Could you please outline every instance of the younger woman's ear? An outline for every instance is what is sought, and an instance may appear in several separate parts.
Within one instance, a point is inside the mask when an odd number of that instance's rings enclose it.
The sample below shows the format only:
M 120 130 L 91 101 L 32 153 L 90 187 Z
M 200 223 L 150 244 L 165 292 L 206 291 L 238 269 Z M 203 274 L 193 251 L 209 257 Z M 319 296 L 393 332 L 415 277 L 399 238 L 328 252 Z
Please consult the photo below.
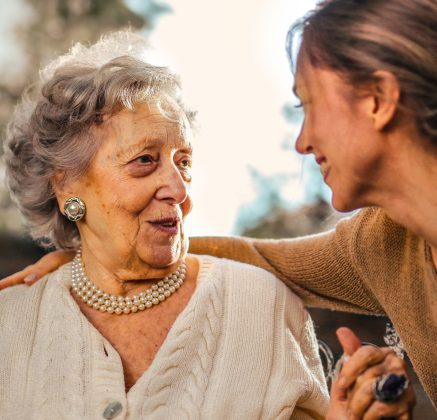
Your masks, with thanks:
M 371 117 L 373 121 L 374 128 L 379 131 L 383 130 L 393 119 L 399 106 L 400 92 L 399 82 L 393 73 L 385 70 L 379 70 L 374 73 L 375 80 L 372 91 L 373 101 L 373 108 L 371 111 Z

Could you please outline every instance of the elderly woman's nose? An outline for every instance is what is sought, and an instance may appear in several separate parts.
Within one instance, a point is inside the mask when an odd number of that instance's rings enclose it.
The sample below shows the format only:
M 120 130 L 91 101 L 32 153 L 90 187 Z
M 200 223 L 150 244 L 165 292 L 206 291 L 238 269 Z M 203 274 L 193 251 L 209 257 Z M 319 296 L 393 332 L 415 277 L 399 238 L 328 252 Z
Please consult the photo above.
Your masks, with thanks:
M 186 182 L 183 178 L 178 168 L 172 165 L 163 172 L 160 179 L 157 191 L 155 195 L 157 199 L 170 201 L 176 204 L 184 202 L 186 200 L 188 193 L 188 187 Z

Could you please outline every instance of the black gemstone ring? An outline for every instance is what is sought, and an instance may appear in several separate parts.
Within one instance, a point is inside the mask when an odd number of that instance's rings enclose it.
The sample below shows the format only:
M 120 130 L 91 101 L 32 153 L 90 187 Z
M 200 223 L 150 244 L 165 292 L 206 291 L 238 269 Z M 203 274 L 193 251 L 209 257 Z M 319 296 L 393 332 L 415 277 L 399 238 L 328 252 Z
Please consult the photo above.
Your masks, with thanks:
M 391 373 L 392 374 L 386 374 L 379 377 L 375 380 L 373 387 L 373 394 L 376 400 L 388 403 L 393 402 L 399 399 L 404 393 L 407 389 L 409 385 L 409 381 L 407 377 L 403 374 L 399 375 Z

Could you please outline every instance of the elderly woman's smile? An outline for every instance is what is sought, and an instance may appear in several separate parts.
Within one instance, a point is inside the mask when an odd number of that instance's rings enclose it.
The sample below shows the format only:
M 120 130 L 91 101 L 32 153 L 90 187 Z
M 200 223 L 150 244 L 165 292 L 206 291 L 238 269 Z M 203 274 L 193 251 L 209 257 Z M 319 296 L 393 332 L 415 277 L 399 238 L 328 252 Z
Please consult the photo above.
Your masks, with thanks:
M 187 239 L 184 234 L 183 224 L 185 216 L 191 211 L 191 200 L 188 194 L 188 186 L 191 180 L 191 130 L 185 123 L 181 111 L 177 110 L 177 120 L 166 115 L 158 106 L 139 102 L 132 110 L 124 109 L 109 118 L 101 125 L 93 128 L 95 137 L 101 144 L 86 173 L 79 179 L 66 183 L 58 197 L 61 203 L 68 196 L 81 196 L 87 207 L 85 218 L 78 223 L 86 266 L 101 267 L 115 275 L 119 281 L 161 277 L 174 269 L 187 252 Z M 103 273 L 92 273 L 93 268 L 88 268 L 89 275 L 97 279 L 102 277 Z

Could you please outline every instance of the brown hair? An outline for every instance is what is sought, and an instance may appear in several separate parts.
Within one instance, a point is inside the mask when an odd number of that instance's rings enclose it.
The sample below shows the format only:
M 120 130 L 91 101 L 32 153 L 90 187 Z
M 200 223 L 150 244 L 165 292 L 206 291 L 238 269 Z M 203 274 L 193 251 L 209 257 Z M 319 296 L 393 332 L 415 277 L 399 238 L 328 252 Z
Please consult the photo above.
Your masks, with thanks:
M 374 73 L 378 70 L 386 70 L 392 72 L 397 78 L 401 91 L 401 105 L 404 110 L 413 116 L 420 133 L 437 145 L 437 0 L 326 0 L 319 3 L 316 8 L 290 28 L 287 38 L 287 52 L 293 66 L 296 35 L 300 34 L 302 41 L 298 53 L 303 52 L 313 66 L 325 67 L 344 74 L 351 85 L 359 86 L 375 80 Z

